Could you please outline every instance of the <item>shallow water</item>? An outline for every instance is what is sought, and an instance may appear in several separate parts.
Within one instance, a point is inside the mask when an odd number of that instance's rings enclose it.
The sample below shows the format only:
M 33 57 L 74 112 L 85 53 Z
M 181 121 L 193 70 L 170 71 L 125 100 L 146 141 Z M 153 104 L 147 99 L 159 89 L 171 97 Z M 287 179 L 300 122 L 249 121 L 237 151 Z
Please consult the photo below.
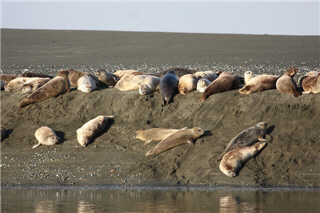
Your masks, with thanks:
M 3 187 L 1 190 L 1 212 L 44 212 L 48 213 L 65 212 L 168 212 L 269 212 L 288 212 L 292 213 L 303 212 L 320 212 L 320 189 L 291 189 L 287 188 L 275 189 L 258 189 L 202 187 L 129 187 L 99 186 L 93 187 L 47 187 Z

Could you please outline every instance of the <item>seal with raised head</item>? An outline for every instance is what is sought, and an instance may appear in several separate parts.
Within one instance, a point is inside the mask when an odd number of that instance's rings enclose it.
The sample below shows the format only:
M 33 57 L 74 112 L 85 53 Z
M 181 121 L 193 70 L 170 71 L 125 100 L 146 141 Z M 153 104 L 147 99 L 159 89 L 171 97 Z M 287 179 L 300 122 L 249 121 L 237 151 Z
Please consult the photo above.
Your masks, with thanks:
M 119 80 L 118 76 L 114 75 L 116 74 L 109 73 L 104 69 L 100 69 L 96 71 L 95 74 L 101 82 L 102 82 L 108 86 L 112 86 L 112 87 L 116 85 L 116 84 Z
M 77 89 L 85 93 L 90 93 L 92 91 L 97 89 L 96 82 L 89 76 L 83 76 L 79 78 L 77 84 Z
M 293 68 L 289 69 L 278 79 L 276 83 L 276 87 L 278 91 L 284 93 L 291 94 L 295 97 L 301 96 L 301 92 L 299 91 L 298 90 L 295 82 L 293 78 L 298 71 L 300 69 L 296 68 Z
M 19 108 L 24 106 L 30 104 L 37 102 L 40 102 L 50 98 L 50 97 L 54 97 L 68 92 L 70 91 L 70 86 L 68 78 L 68 71 L 59 71 L 59 72 L 56 77 L 55 77 L 49 81 L 41 87 L 37 89 L 28 96 L 21 101 L 18 106 Z
M 246 162 L 252 157 L 258 154 L 267 144 L 267 142 L 258 142 L 250 146 L 235 149 L 226 153 L 223 157 L 219 165 L 219 169 L 226 175 L 229 177 L 234 177 L 238 175 L 238 169 L 242 167 L 242 165 Z
M 197 87 L 197 91 L 202 92 L 204 92 L 211 83 L 212 82 L 207 79 L 203 78 L 202 78 L 198 80 Z
M 80 145 L 84 147 L 86 147 L 93 137 L 104 129 L 107 125 L 110 120 L 111 119 L 115 117 L 116 116 L 105 116 L 101 115 L 89 121 L 84 124 L 78 129 L 76 131 L 77 135 L 77 139 Z
M 247 82 L 245 86 L 244 86 L 239 90 L 240 94 L 251 94 L 256 92 L 260 92 L 265 90 L 274 89 L 276 88 L 276 82 L 279 78 L 279 76 L 273 75 L 259 75 L 252 78 Z
M 56 134 L 50 127 L 46 126 L 43 126 L 36 130 L 35 135 L 36 139 L 38 140 L 38 144 L 34 145 L 32 148 L 32 149 L 36 148 L 41 145 L 54 145 L 58 143 L 60 139 Z
M 34 91 L 38 88 L 45 84 L 46 83 L 51 79 L 49 78 L 41 78 L 33 77 L 35 78 L 31 78 L 31 79 L 26 81 L 22 86 L 22 87 L 18 89 L 19 92 L 24 93 L 29 93 Z
M 217 79 L 212 82 L 211 83 L 203 93 L 199 100 L 200 101 L 205 101 L 210 95 L 227 91 L 231 90 L 236 89 L 239 87 L 239 79 L 237 76 L 230 74 L 225 73 L 221 73 Z
M 163 152 L 172 148 L 186 143 L 193 144 L 194 141 L 205 133 L 200 127 L 195 127 L 191 129 L 189 129 L 181 130 L 177 132 L 170 135 L 161 141 L 154 147 L 148 152 L 147 151 L 146 156 L 148 156 L 156 154 Z
M 252 71 L 246 71 L 244 74 L 244 84 L 246 85 L 249 81 L 251 79 L 255 76 L 254 75 Z
M 139 93 L 142 95 L 150 94 L 157 90 L 159 90 L 159 86 L 160 78 L 155 76 L 151 76 L 144 78 L 142 82 L 139 87 Z
M 131 75 L 126 75 L 121 78 L 117 83 L 114 87 L 122 91 L 139 90 L 139 87 L 145 78 L 149 77 L 149 75 L 133 75 L 129 74 Z
M 306 78 L 304 78 L 302 82 L 303 94 L 305 94 L 314 93 L 312 94 L 320 93 L 320 73 L 316 76 L 306 76 Z
M 228 152 L 234 149 L 243 147 L 251 145 L 256 142 L 259 141 L 265 141 L 265 137 L 268 124 L 265 122 L 260 122 L 254 126 L 248 128 L 244 130 L 237 135 L 233 138 L 231 140 L 224 151 L 221 155 L 219 159 L 220 161 L 224 155 Z
M 187 127 L 185 127 L 181 129 L 173 129 L 157 128 L 153 128 L 146 130 L 137 130 L 133 137 L 137 139 L 139 139 L 145 141 L 144 145 L 148 144 L 153 141 L 158 141 L 162 140 L 166 138 L 170 135 L 179 131 L 187 129 Z
M 193 74 L 185 74 L 187 75 L 183 75 L 179 80 L 178 87 L 179 92 L 182 94 L 186 94 L 196 89 L 198 80 Z
M 173 70 L 169 70 L 160 80 L 159 87 L 160 93 L 162 96 L 162 106 L 163 106 L 172 102 L 173 98 L 178 92 L 178 85 L 179 81 L 174 71 Z

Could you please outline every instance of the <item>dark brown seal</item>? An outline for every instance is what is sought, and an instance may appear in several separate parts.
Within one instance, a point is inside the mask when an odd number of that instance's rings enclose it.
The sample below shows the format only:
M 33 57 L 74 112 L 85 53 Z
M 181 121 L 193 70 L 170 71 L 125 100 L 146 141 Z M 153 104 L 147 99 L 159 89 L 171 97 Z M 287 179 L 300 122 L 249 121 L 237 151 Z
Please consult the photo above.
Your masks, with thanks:
M 18 77 L 18 75 L 3 74 L 0 76 L 1 80 L 2 80 L 6 83 L 7 83 L 14 79 Z
M 64 70 L 66 71 L 59 71 L 59 72 L 56 77 L 52 79 L 41 87 L 37 89 L 32 93 L 28 96 L 22 100 L 18 106 L 19 108 L 24 106 L 30 104 L 37 102 L 41 102 L 42 101 L 51 98 L 49 97 L 54 97 L 64 93 L 69 92 L 70 88 L 70 86 L 68 78 L 68 71 Z
M 221 73 L 218 78 L 211 83 L 203 93 L 199 100 L 200 101 L 204 101 L 211 95 L 217 93 L 219 93 L 231 90 L 236 89 L 239 87 L 239 79 L 237 76 L 226 73 Z
M 54 77 L 45 74 L 39 73 L 29 72 L 25 72 L 23 73 L 19 76 L 26 77 L 37 77 L 44 78 L 48 78 L 52 79 Z
M 170 70 L 160 79 L 159 88 L 160 92 L 162 96 L 162 106 L 163 106 L 172 102 L 173 98 L 178 92 L 178 85 L 179 81 L 174 71 Z

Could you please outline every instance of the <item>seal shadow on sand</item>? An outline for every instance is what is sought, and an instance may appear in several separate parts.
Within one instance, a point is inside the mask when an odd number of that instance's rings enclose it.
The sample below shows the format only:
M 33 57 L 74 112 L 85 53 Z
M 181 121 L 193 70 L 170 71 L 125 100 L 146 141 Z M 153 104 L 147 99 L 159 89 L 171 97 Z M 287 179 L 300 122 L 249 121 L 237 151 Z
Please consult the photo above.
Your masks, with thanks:
M 101 132 L 97 133 L 93 139 L 89 141 L 89 143 L 85 146 L 88 146 L 90 144 L 94 143 L 94 142 L 96 139 L 97 138 L 106 133 L 115 122 L 114 119 L 110 118 L 109 119 L 109 120 L 106 126 Z
M 5 135 L 2 139 L 1 137 L 1 142 L 7 138 L 10 138 L 8 137 L 12 134 L 13 130 L 14 129 L 6 129 L 5 131 Z
M 60 139 L 59 138 L 59 143 L 57 144 L 63 144 L 67 139 L 65 137 L 65 133 L 61 131 L 55 131 L 57 130 L 54 131 L 56 134 Z

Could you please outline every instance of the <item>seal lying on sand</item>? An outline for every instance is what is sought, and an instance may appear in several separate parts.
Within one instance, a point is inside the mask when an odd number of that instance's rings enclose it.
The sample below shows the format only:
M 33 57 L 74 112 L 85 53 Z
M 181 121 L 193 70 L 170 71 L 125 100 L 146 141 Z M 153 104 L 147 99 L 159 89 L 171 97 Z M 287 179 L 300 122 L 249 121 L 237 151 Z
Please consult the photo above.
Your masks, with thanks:
M 59 72 L 56 77 L 52 79 L 45 84 L 41 87 L 37 89 L 32 93 L 21 101 L 18 106 L 19 108 L 29 104 L 31 104 L 36 102 L 40 102 L 44 100 L 51 98 L 49 97 L 54 97 L 64 93 L 69 92 L 70 88 L 70 86 L 68 78 L 68 71 L 59 71 Z
M 145 78 L 144 78 L 142 82 L 139 87 L 139 93 L 142 95 L 150 94 L 155 91 L 158 90 L 159 90 L 159 86 L 160 78 L 155 76 L 150 76 Z
M 32 78 L 24 77 L 18 77 L 14 79 L 5 84 L 4 88 L 6 92 L 16 92 L 20 90 L 24 83 L 26 83 L 29 79 L 33 79 Z
M 198 80 L 197 87 L 197 91 L 202 92 L 204 92 L 211 83 L 212 82 L 206 79 L 202 78 Z
M 198 80 L 202 79 L 206 79 L 210 81 L 211 82 L 215 80 L 217 77 L 218 79 L 218 74 L 211 71 L 202 71 L 194 73 L 194 75 Z
M 87 122 L 78 129 L 77 128 L 76 134 L 77 132 L 77 139 L 80 145 L 84 147 L 88 145 L 88 144 L 94 136 L 100 132 L 106 127 L 108 122 L 109 122 L 110 118 L 114 118 L 116 116 L 105 116 L 101 115 Z
M 101 82 L 102 82 L 108 86 L 112 86 L 112 87 L 116 85 L 116 84 L 119 80 L 119 79 L 115 74 L 109 73 L 104 69 L 100 69 L 96 71 L 95 74 Z
M 85 93 L 88 93 L 92 91 L 97 89 L 96 82 L 89 76 L 83 76 L 79 78 L 77 84 L 77 89 Z
M 186 94 L 196 89 L 198 80 L 193 74 L 186 74 L 188 75 L 184 75 L 179 79 L 178 88 L 179 92 L 182 94 Z
M 311 77 L 314 76 L 318 76 L 316 75 L 320 74 L 320 72 L 318 71 L 311 71 L 305 74 L 305 75 L 300 77 L 298 80 L 298 85 L 302 85 L 302 82 L 305 78 L 309 76 Z
M 167 75 L 168 71 L 174 71 L 177 77 L 180 77 L 187 74 L 193 74 L 197 72 L 199 70 L 193 69 L 183 68 L 179 67 L 176 67 L 168 69 L 167 70 L 156 73 L 155 73 L 152 75 L 162 78 L 166 73 Z
M 159 142 L 156 146 L 146 153 L 146 156 L 148 156 L 160 153 L 167 150 L 185 143 L 193 144 L 194 140 L 195 140 L 204 134 L 204 131 L 199 127 L 195 127 L 191 129 L 189 129 L 181 130 L 168 136 L 168 137 Z
M 68 77 L 70 84 L 70 88 L 77 88 L 77 83 L 80 77 L 89 75 L 89 73 L 85 72 L 76 71 L 72 69 L 67 69 L 65 70 L 59 70 L 57 73 L 58 76 L 59 74 L 59 73 L 63 72 L 68 71 Z
M 3 82 L 7 83 L 14 79 L 18 77 L 18 75 L 3 74 L 0 76 L 0 77 L 2 81 L 5 81 Z
M 252 78 L 247 82 L 245 86 L 240 89 L 239 92 L 242 94 L 251 94 L 253 93 L 276 88 L 276 81 L 278 80 L 279 76 L 273 75 L 259 75 L 257 76 Z
M 178 85 L 179 81 L 174 71 L 170 70 L 160 79 L 159 88 L 160 92 L 162 96 L 162 106 L 163 106 L 172 102 L 173 98 L 178 92 Z
M 232 139 L 228 144 L 225 150 L 221 155 L 219 159 L 220 161 L 224 155 L 228 152 L 234 149 L 243 147 L 251 145 L 256 142 L 259 141 L 265 141 L 264 137 L 265 137 L 268 124 L 264 122 L 260 122 L 254 126 L 248 128 L 244 130 L 233 138 Z
M 316 93 L 320 93 L 320 73 L 316 76 L 306 76 L 303 80 L 302 82 L 303 94 Z
M 204 101 L 211 95 L 217 93 L 219 93 L 234 89 L 237 89 L 239 85 L 239 80 L 237 76 L 228 74 L 226 73 L 221 73 L 218 78 L 211 83 L 204 92 L 200 98 L 199 101 Z
M 139 88 L 139 87 L 145 78 L 149 77 L 149 75 L 133 75 L 129 74 L 131 75 L 126 75 L 121 78 L 114 87 L 122 91 L 138 90 Z
M 24 72 L 19 76 L 24 77 L 37 77 L 44 78 L 48 78 L 52 79 L 54 77 L 41 73 L 28 72 Z
M 24 93 L 29 93 L 34 91 L 38 88 L 42 86 L 50 80 L 50 78 L 31 78 L 31 79 L 27 81 L 23 84 L 21 88 L 18 89 L 19 92 Z
M 148 144 L 153 141 L 157 141 L 162 140 L 166 138 L 170 135 L 179 131 L 187 129 L 187 127 L 185 127 L 181 129 L 173 129 L 157 128 L 153 128 L 146 130 L 139 130 L 134 134 L 134 138 L 136 138 L 145 141 L 144 145 Z
M 145 74 L 140 72 L 136 70 L 118 70 L 114 73 L 113 74 L 117 76 L 119 80 L 124 76 L 129 74 L 132 75 L 145 75 Z
M 41 145 L 53 145 L 58 143 L 60 139 L 50 127 L 46 126 L 42 126 L 37 131 L 36 129 L 35 136 L 38 141 L 38 144 L 34 145 L 32 148 L 32 149 L 36 148 Z
M 219 165 L 220 170 L 226 175 L 229 177 L 233 177 L 237 176 L 238 169 L 242 167 L 242 165 L 252 157 L 258 154 L 258 152 L 262 150 L 267 144 L 267 142 L 258 142 L 254 144 L 254 145 L 246 147 L 238 148 L 228 152 L 224 155 Z
M 281 77 L 277 80 L 276 85 L 277 90 L 283 93 L 291 94 L 295 97 L 301 96 L 301 92 L 298 91 L 297 88 L 296 84 L 293 78 L 298 71 L 300 69 L 296 68 L 291 68 L 284 73 L 282 77 Z

